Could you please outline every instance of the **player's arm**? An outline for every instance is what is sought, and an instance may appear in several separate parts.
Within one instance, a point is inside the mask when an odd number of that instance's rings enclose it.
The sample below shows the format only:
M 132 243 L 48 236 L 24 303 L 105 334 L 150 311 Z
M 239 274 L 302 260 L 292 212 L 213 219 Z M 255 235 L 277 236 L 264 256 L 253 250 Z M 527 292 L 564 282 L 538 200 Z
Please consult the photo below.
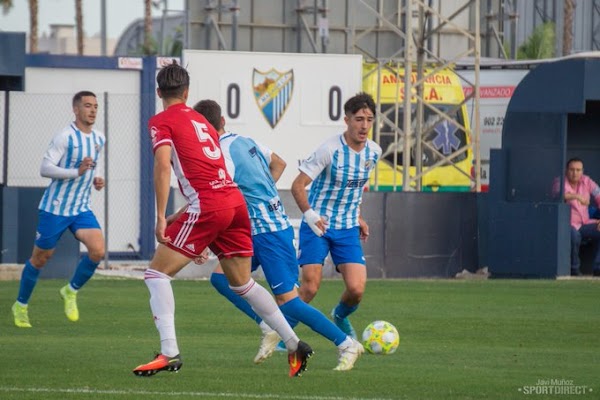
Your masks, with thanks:
M 81 166 L 78 168 L 63 168 L 58 166 L 54 164 L 48 159 L 44 158 L 41 165 L 40 170 L 40 176 L 53 179 L 72 179 L 76 178 L 82 174 L 80 172 Z
M 358 211 L 359 213 L 358 217 L 359 227 L 359 233 L 360 239 L 366 242 L 369 236 L 369 227 L 367 223 L 362 217 L 362 216 L 360 212 L 360 206 Z
M 167 226 L 174 222 L 175 221 L 187 210 L 188 206 L 187 204 L 183 206 L 179 209 L 179 210 L 172 214 L 166 217 L 166 222 Z
M 84 174 L 89 170 L 93 169 L 94 167 L 93 159 L 90 157 L 85 157 L 77 168 L 64 168 L 55 164 L 50 160 L 44 157 L 40 170 L 40 175 L 43 177 L 55 179 L 73 179 Z
M 313 180 L 305 172 L 300 172 L 292 184 L 291 192 L 298 206 L 302 212 L 306 222 L 314 233 L 318 236 L 322 236 L 325 232 L 327 228 L 325 221 L 320 217 L 316 211 L 311 208 L 308 199 L 306 188 Z
M 305 172 L 301 172 L 295 179 L 292 184 L 291 191 L 295 201 L 299 208 L 303 213 L 311 209 L 308 199 L 308 196 L 306 188 L 312 181 L 312 180 Z
M 271 159 L 269 165 L 270 172 L 275 182 L 279 180 L 287 165 L 285 161 L 275 153 L 273 151 L 271 154 Z
M 154 183 L 156 202 L 156 225 L 155 234 L 159 243 L 164 243 L 170 241 L 170 238 L 165 237 L 164 233 L 167 225 L 166 220 L 166 211 L 170 188 L 171 167 L 170 163 L 171 153 L 171 147 L 168 145 L 164 145 L 157 148 L 154 155 Z
M 94 173 L 93 184 L 95 189 L 99 191 L 105 187 L 105 181 L 103 175 L 104 169 L 104 165 L 103 158 L 97 156 L 97 161 L 95 162 L 94 169 Z
M 59 166 L 60 161 L 65 153 L 67 145 L 64 136 L 60 135 L 56 135 L 53 139 L 45 153 L 40 168 L 40 176 L 53 179 L 74 179 L 90 170 L 94 167 L 94 163 L 92 157 L 87 157 L 83 158 L 80 164 L 74 168 L 64 168 Z

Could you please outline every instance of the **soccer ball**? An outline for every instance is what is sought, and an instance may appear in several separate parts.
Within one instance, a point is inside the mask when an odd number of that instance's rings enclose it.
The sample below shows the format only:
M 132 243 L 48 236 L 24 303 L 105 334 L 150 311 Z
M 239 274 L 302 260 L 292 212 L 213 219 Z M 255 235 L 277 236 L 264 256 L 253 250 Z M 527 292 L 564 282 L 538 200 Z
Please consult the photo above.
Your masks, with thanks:
M 366 327 L 362 334 L 363 347 L 370 353 L 374 354 L 385 355 L 394 353 L 398 347 L 400 339 L 398 332 L 394 325 L 386 321 L 374 321 Z

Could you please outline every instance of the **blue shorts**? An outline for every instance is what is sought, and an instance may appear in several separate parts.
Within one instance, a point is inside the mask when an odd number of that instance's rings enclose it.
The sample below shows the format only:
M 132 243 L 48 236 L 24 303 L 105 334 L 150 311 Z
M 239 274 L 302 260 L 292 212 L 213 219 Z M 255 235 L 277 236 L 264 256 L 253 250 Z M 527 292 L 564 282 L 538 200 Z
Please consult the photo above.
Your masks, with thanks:
M 308 264 L 319 264 L 323 265 L 327 254 L 330 253 L 333 262 L 336 267 L 341 264 L 353 263 L 366 265 L 365 259 L 360 239 L 360 231 L 359 227 L 347 229 L 328 229 L 322 237 L 315 235 L 308 225 L 303 221 L 300 226 L 299 235 L 299 245 L 300 253 L 298 259 L 300 266 Z
M 38 222 L 36 234 L 35 245 L 40 248 L 45 250 L 54 249 L 63 233 L 68 229 L 74 234 L 78 229 L 100 229 L 100 226 L 93 212 L 87 211 L 74 216 L 60 216 L 40 210 L 38 210 Z
M 296 256 L 296 250 L 293 243 L 294 237 L 294 231 L 291 226 L 287 229 L 282 231 L 258 234 L 253 236 L 254 255 L 252 261 L 252 271 L 256 270 L 258 266 L 262 266 L 265 277 L 274 295 L 279 295 L 289 292 L 298 286 L 298 264 Z

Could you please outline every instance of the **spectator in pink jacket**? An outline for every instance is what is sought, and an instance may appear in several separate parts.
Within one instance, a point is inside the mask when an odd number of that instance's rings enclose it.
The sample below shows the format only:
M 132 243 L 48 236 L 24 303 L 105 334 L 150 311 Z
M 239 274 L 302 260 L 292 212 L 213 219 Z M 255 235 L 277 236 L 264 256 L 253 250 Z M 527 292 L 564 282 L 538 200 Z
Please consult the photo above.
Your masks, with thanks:
M 589 214 L 589 207 L 591 199 L 594 198 L 597 206 L 600 206 L 600 187 L 588 176 L 583 174 L 583 161 L 578 158 L 572 158 L 567 162 L 566 169 L 566 178 L 564 184 L 564 201 L 569 204 L 571 208 L 570 222 L 571 226 L 571 275 L 577 276 L 581 275 L 580 266 L 580 259 L 579 252 L 582 241 L 592 241 L 595 248 L 595 253 L 593 267 L 593 276 L 600 276 L 600 220 L 591 218 Z

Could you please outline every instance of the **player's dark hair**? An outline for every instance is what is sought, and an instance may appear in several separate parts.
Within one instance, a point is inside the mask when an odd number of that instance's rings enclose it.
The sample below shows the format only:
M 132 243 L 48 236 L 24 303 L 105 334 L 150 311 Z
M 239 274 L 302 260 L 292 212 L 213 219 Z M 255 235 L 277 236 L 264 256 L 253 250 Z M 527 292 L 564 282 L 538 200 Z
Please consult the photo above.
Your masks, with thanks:
M 217 130 L 221 129 L 221 108 L 217 102 L 209 99 L 205 99 L 200 101 L 194 105 L 194 109 L 205 117 L 210 124 Z
M 162 68 L 157 75 L 156 81 L 162 98 L 174 98 L 181 97 L 183 93 L 189 86 L 190 78 L 186 69 L 173 60 L 172 64 L 167 65 Z
M 362 92 L 348 99 L 344 105 L 344 111 L 346 115 L 352 115 L 356 113 L 362 109 L 369 108 L 375 116 L 376 110 L 376 105 L 374 100 L 372 96 L 366 93 Z
M 96 97 L 96 96 L 93 92 L 89 91 L 79 91 L 81 92 L 77 92 L 73 97 L 72 102 L 72 106 L 74 107 L 80 103 L 83 97 L 91 96 L 92 97 Z
M 570 159 L 569 159 L 566 164 L 566 169 L 568 169 L 571 163 L 576 162 L 580 162 L 583 166 L 583 161 L 579 158 L 575 157 Z

